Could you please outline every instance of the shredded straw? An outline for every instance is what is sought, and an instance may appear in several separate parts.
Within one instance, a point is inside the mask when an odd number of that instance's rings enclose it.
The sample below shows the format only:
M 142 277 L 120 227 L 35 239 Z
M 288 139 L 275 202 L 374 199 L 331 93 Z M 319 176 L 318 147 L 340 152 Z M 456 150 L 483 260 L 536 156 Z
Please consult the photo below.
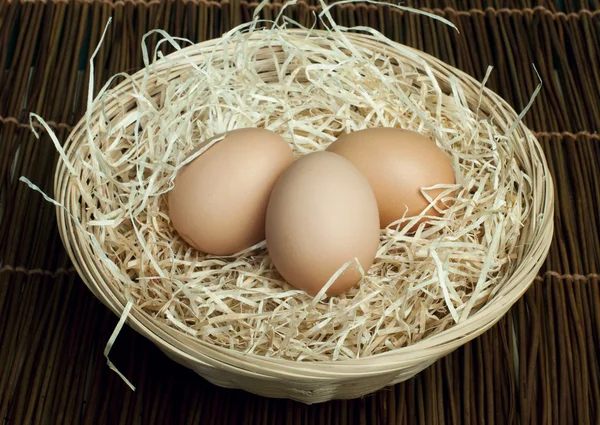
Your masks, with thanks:
M 86 119 L 87 141 L 78 147 L 76 163 L 69 163 L 57 140 L 53 139 L 73 176 L 73 186 L 81 196 L 82 207 L 69 212 L 79 228 L 86 231 L 98 260 L 113 274 L 115 288 L 127 296 L 127 308 L 141 309 L 158 321 L 211 344 L 258 355 L 304 361 L 355 359 L 409 345 L 461 322 L 486 305 L 522 250 L 520 232 L 530 215 L 532 188 L 514 153 L 507 129 L 498 127 L 477 105 L 469 104 L 458 79 L 452 77 L 450 87 L 442 87 L 427 64 L 414 53 L 368 28 L 348 29 L 335 25 L 326 6 L 320 16 L 328 31 L 287 31 L 296 24 L 285 18 L 265 29 L 258 20 L 230 31 L 199 62 L 193 48 L 181 51 L 180 43 L 188 42 L 156 31 L 180 52 L 163 58 L 156 49 L 153 62 L 144 46 L 145 73 L 142 80 L 119 74 L 133 83 L 130 91 L 117 91 L 108 83 L 94 100 L 90 97 Z M 450 206 L 442 217 L 430 219 L 431 225 L 408 235 L 399 225 L 421 218 L 405 218 L 383 230 L 376 260 L 360 284 L 339 297 L 311 296 L 284 283 L 269 259 L 264 242 L 231 257 L 208 256 L 191 248 L 178 235 L 169 221 L 166 197 L 185 158 L 198 144 L 226 131 L 246 127 L 263 127 L 276 132 L 289 142 L 297 157 L 326 148 L 339 134 L 372 127 L 397 127 L 417 131 L 432 138 L 452 159 L 459 184 L 444 187 L 443 197 Z M 353 41 L 351 32 L 367 32 L 385 46 L 385 54 Z M 414 57 L 413 63 L 395 60 L 399 50 Z M 91 109 L 101 107 L 103 113 L 92 119 Z

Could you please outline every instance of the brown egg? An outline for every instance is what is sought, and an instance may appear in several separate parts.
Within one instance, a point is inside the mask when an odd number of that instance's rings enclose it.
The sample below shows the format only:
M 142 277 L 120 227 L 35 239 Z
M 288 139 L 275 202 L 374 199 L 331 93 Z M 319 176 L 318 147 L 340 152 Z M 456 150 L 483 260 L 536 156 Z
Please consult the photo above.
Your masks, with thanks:
M 430 205 L 420 189 L 438 184 L 455 184 L 455 174 L 449 157 L 430 139 L 416 132 L 395 128 L 372 128 L 342 135 L 326 149 L 349 159 L 368 180 L 377 198 L 381 226 L 386 227 L 391 223 L 403 217 L 406 211 L 406 217 L 417 216 Z M 425 215 L 440 216 L 439 212 L 432 206 Z M 433 199 L 443 191 L 443 189 L 427 191 Z M 445 207 L 440 201 L 437 205 L 442 211 Z M 412 230 L 417 230 L 415 225 Z
M 283 173 L 272 192 L 267 211 L 266 224 L 266 235 L 267 247 L 274 265 L 288 283 L 313 295 L 319 292 L 337 270 L 346 263 L 357 258 L 365 273 L 374 261 L 379 242 L 379 217 L 375 196 L 367 181 L 349 161 L 335 154 L 327 152 L 317 152 L 302 157 Z M 355 285 L 362 276 L 354 262 L 335 281 L 328 291 L 328 295 L 336 295 Z
M 179 171 L 175 181 L 175 187 L 168 193 L 169 214 L 175 228 L 182 238 L 194 247 L 206 253 L 217 255 L 231 255 L 262 241 L 265 235 L 265 217 L 270 194 L 280 174 L 293 163 L 294 159 L 291 147 L 278 135 L 262 128 L 248 128 L 228 132 L 224 138 Z

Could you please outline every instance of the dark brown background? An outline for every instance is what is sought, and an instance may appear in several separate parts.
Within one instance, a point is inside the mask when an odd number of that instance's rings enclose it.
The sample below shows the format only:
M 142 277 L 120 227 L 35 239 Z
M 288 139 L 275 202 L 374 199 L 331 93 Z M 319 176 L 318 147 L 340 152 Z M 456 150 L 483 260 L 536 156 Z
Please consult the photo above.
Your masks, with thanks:
M 568 1 L 560 8 L 550 0 L 492 1 L 408 1 L 431 9 L 455 23 L 461 29 L 459 34 L 427 18 L 400 13 L 383 6 L 354 5 L 335 8 L 336 22 L 347 25 L 371 25 L 394 39 L 422 49 L 481 79 L 488 64 L 496 67 L 488 84 L 518 109 L 523 108 L 537 83 L 532 64 L 538 68 L 545 87 L 525 119 L 543 146 L 556 182 L 556 229 L 550 255 L 531 289 L 496 327 L 411 380 L 358 400 L 333 402 L 311 406 L 218 388 L 165 357 L 157 348 L 127 328 L 122 331 L 111 354 L 112 360 L 138 388 L 134 393 L 107 367 L 102 352 L 117 320 L 83 285 L 66 257 L 54 223 L 54 208 L 17 180 L 23 174 L 51 194 L 56 152 L 46 134 L 37 141 L 27 127 L 29 112 L 35 111 L 48 120 L 62 141 L 84 111 L 85 97 L 79 89 L 88 79 L 88 61 L 109 16 L 114 20 L 99 54 L 95 78 L 101 83 L 118 71 L 134 71 L 141 67 L 140 43 L 143 34 L 155 27 L 198 42 L 218 35 L 250 17 L 256 4 L 243 1 L 105 1 L 93 0 L 30 2 L 0 0 L 0 323 L 0 423 L 19 424 L 493 424 L 517 423 L 600 424 L 600 135 L 600 1 Z M 311 3 L 302 3 L 288 12 L 303 24 L 311 23 Z M 281 6 L 275 3 L 263 10 L 264 18 L 274 17 Z

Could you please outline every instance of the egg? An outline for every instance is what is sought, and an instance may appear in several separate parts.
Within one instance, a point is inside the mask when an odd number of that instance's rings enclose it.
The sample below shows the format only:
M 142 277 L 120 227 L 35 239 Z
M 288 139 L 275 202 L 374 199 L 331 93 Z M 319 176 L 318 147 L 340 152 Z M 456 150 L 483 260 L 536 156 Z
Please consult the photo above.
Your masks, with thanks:
M 216 255 L 231 255 L 249 247 L 263 240 L 265 236 L 265 217 L 270 194 L 278 178 L 294 161 L 293 153 L 287 142 L 274 132 L 259 128 L 246 128 L 228 132 L 222 140 L 217 142 L 197 158 L 180 169 L 175 179 L 174 187 L 168 194 L 169 215 L 174 227 L 182 238 L 195 248 L 206 253 Z M 209 141 L 199 147 L 205 146 Z
M 373 262 L 379 245 L 379 215 L 374 193 L 366 179 L 347 159 L 330 152 L 318 152 L 305 155 L 299 159 L 281 175 L 274 188 L 268 204 L 266 220 L 266 239 L 268 252 L 275 267 L 288 283 L 313 295 L 317 294 L 336 272 L 347 262 L 352 262 L 327 290 L 328 295 L 338 295 L 354 285 L 361 279 L 361 274 L 354 260 L 358 260 L 365 274 Z
M 374 191 L 378 204 L 381 226 L 386 227 L 403 216 L 410 217 L 416 216 L 423 212 L 430 204 L 421 192 L 421 188 L 442 184 L 455 184 L 455 173 L 450 158 L 434 141 L 416 132 L 395 128 L 371 128 L 341 135 L 326 150 L 344 156 L 366 177 Z M 436 204 L 440 211 L 432 206 L 425 213 L 429 216 L 440 216 L 446 206 L 441 201 Z M 444 189 L 437 189 L 426 192 L 433 198 L 439 195 Z M 418 223 L 426 221 L 425 217 L 409 230 L 415 230 Z

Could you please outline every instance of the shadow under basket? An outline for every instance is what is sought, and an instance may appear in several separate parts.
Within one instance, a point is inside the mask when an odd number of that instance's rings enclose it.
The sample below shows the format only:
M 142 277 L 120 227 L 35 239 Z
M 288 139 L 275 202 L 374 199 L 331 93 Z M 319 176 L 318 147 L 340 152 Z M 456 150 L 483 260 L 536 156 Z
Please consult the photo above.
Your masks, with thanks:
M 491 328 L 526 291 L 536 276 L 547 254 L 553 234 L 553 185 L 543 153 L 532 132 L 520 123 L 512 133 L 510 142 L 516 145 L 515 153 L 531 179 L 532 195 L 530 221 L 524 224 L 523 248 L 507 274 L 501 278 L 501 287 L 486 304 L 465 320 L 445 330 L 410 345 L 360 359 L 350 360 L 304 362 L 245 353 L 209 344 L 163 323 L 134 304 L 127 318 L 128 324 L 155 344 L 171 359 L 193 370 L 216 385 L 244 390 L 267 397 L 288 398 L 307 403 L 316 403 L 334 399 L 348 399 L 360 397 L 390 385 L 409 379 L 441 358 Z M 80 275 L 93 294 L 117 315 L 121 316 L 127 303 L 126 297 L 112 273 L 99 259 L 89 235 L 71 218 L 71 214 L 82 220 L 82 197 L 72 172 L 64 161 L 59 161 L 55 177 L 55 197 L 65 208 L 57 208 L 57 220 L 63 242 Z M 345 33 L 345 37 L 353 43 L 383 56 L 392 55 L 397 64 L 407 63 L 424 73 L 422 63 L 428 65 L 443 91 L 450 94 L 453 78 L 460 82 L 470 108 L 477 109 L 494 119 L 494 124 L 509 129 L 519 115 L 501 98 L 464 73 L 431 56 L 404 46 L 396 50 L 372 35 Z M 208 55 L 218 54 L 225 46 L 216 39 L 183 49 L 151 65 L 157 74 L 170 78 L 191 71 L 190 60 L 200 65 Z M 90 142 L 87 131 L 89 121 L 84 118 L 75 128 L 67 141 L 64 149 L 67 159 L 81 179 L 83 172 L 80 147 Z M 283 53 L 263 57 L 261 74 L 268 78 L 277 78 L 276 71 L 287 58 Z M 143 81 L 143 70 L 116 86 L 115 92 L 136 90 L 133 81 Z M 92 124 L 103 113 L 116 114 L 116 108 L 103 111 L 97 103 L 89 114 Z M 281 30 L 296 32 L 306 37 L 333 37 L 321 31 Z M 160 81 L 151 77 L 145 84 L 149 94 Z M 259 42 L 250 37 L 247 43 Z

